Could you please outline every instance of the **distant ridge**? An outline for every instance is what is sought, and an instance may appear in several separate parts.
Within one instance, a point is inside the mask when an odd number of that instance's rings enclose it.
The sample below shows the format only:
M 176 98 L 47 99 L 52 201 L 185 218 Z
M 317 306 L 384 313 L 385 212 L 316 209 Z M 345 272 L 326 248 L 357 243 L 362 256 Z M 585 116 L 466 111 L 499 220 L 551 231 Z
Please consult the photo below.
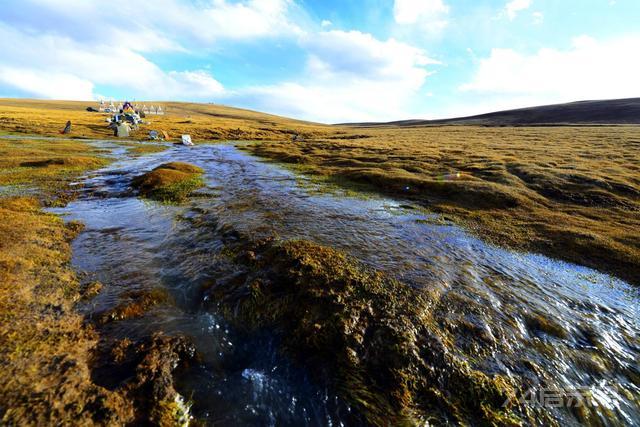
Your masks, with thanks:
M 583 125 L 640 124 L 640 98 L 628 98 L 626 99 L 604 100 L 592 100 L 500 111 L 478 115 L 457 118 L 430 120 L 405 120 L 388 122 L 344 123 L 344 125 L 359 126 L 413 126 L 436 125 L 469 125 L 492 126 L 556 125 L 577 124 Z

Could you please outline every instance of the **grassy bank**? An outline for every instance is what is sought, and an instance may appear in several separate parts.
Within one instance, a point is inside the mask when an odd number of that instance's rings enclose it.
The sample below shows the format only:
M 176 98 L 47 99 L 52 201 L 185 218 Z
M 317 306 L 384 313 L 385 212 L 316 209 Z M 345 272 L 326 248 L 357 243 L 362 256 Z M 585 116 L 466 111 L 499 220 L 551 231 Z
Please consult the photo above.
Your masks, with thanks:
M 31 196 L 0 197 L 0 204 L 0 331 L 2 368 L 0 372 L 2 419 L 4 423 L 19 423 L 36 424 L 50 421 L 71 422 L 89 405 L 107 414 L 105 421 L 118 422 L 130 416 L 130 411 L 122 397 L 92 384 L 88 362 L 90 352 L 97 342 L 96 334 L 83 326 L 83 318 L 73 310 L 73 303 L 80 298 L 81 292 L 77 278 L 69 266 L 70 256 L 70 241 L 81 228 L 78 224 L 65 225 L 59 217 L 43 212 L 41 208 L 44 204 L 61 203 L 71 197 L 69 182 L 81 172 L 107 163 L 84 144 L 75 142 L 49 142 L 30 140 L 13 141 L 0 140 L 0 185 L 9 193 L 11 189 Z
M 119 425 L 136 422 L 171 423 L 181 416 L 171 375 L 188 344 L 176 339 L 152 337 L 145 342 L 130 343 L 125 354 L 118 357 L 112 356 L 116 343 L 105 344 L 98 333 L 74 309 L 74 304 L 92 292 L 82 287 L 70 265 L 71 251 L 70 242 L 82 228 L 81 224 L 73 223 L 66 224 L 58 217 L 43 211 L 42 206 L 61 205 L 75 197 L 70 183 L 85 171 L 102 166 L 108 163 L 97 150 L 83 143 L 74 141 L 0 140 L 0 252 L 0 423 L 7 425 L 77 424 L 80 418 L 85 425 Z M 107 388 L 94 382 L 93 372 L 97 363 L 116 369 L 121 365 L 123 381 L 116 387 Z
M 319 175 L 342 185 L 357 183 L 394 197 L 412 199 L 455 220 L 483 238 L 513 248 L 534 251 L 610 273 L 636 284 L 640 281 L 640 127 L 547 127 L 525 128 L 437 127 L 403 128 L 344 128 L 341 134 L 294 143 L 287 141 L 264 142 L 246 147 L 254 154 L 299 166 L 306 172 Z

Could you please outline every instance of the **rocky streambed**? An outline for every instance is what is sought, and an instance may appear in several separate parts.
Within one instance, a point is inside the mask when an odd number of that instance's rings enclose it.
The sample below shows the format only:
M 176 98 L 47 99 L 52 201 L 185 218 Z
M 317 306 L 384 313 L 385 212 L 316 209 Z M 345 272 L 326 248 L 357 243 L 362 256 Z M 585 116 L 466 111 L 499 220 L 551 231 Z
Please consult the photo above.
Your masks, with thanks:
M 197 420 L 205 424 L 284 425 L 383 425 L 435 423 L 597 425 L 634 424 L 640 417 L 640 327 L 639 322 L 640 290 L 620 280 L 583 267 L 532 254 L 515 253 L 487 244 L 437 216 L 392 199 L 360 196 L 327 187 L 244 153 L 231 143 L 178 148 L 135 158 L 119 151 L 119 161 L 83 179 L 80 198 L 55 212 L 86 225 L 73 244 L 73 263 L 94 295 L 77 306 L 100 333 L 103 349 L 96 357 L 93 376 L 98 384 L 113 389 L 129 384 L 148 384 L 149 392 L 136 398 L 174 402 L 167 410 L 177 421 Z M 204 185 L 179 204 L 169 204 L 140 198 L 131 186 L 136 177 L 168 162 L 187 162 L 202 169 Z

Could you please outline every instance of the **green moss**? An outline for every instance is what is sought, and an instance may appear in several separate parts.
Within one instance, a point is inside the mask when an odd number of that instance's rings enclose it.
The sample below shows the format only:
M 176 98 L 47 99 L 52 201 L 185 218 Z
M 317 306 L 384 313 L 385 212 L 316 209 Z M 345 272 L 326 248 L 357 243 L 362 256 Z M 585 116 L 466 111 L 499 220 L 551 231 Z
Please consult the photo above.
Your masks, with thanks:
M 138 156 L 143 155 L 156 153 L 164 151 L 170 147 L 168 145 L 156 144 L 152 144 L 146 143 L 148 144 L 126 144 L 129 148 L 128 153 Z
M 553 320 L 547 317 L 540 314 L 535 313 L 531 313 L 527 315 L 526 314 L 525 319 L 526 323 L 529 328 L 535 331 L 539 331 L 560 338 L 565 338 L 568 336 L 568 332 L 559 324 Z
M 458 356 L 449 336 L 433 319 L 428 296 L 365 267 L 341 252 L 306 241 L 290 241 L 282 243 L 265 242 L 238 249 L 236 260 L 249 266 L 245 274 L 225 283 L 219 282 L 205 290 L 225 316 L 239 327 L 253 329 L 271 328 L 282 334 L 282 350 L 318 374 L 319 379 L 331 378 L 331 386 L 372 425 L 409 425 L 422 424 L 427 420 L 438 423 L 517 424 L 523 415 L 514 408 L 503 407 L 504 402 L 515 395 L 515 385 L 502 376 L 490 376 L 474 368 Z
M 134 179 L 132 183 L 133 187 L 139 190 L 140 195 L 144 197 L 164 202 L 179 202 L 184 200 L 194 191 L 204 185 L 204 181 L 202 177 L 203 170 L 197 166 L 186 163 L 178 162 L 171 162 L 162 165 Z

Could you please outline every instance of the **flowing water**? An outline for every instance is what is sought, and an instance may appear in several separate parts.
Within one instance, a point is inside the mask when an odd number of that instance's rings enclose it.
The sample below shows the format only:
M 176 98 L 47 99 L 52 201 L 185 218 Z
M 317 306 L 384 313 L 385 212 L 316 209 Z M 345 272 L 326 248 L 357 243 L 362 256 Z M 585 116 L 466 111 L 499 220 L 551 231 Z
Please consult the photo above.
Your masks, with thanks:
M 532 254 L 524 254 L 494 247 L 422 210 L 384 197 L 356 197 L 326 188 L 292 172 L 250 156 L 230 144 L 171 147 L 167 151 L 135 158 L 113 143 L 99 142 L 102 147 L 113 150 L 119 161 L 84 178 L 80 199 L 53 211 L 87 225 L 73 244 L 75 268 L 105 285 L 99 295 L 81 308 L 89 317 L 113 307 L 133 290 L 167 289 L 175 303 L 158 305 L 140 318 L 106 324 L 101 332 L 115 336 L 142 337 L 158 331 L 192 337 L 203 362 L 179 375 L 179 392 L 193 403 L 192 414 L 208 424 L 289 425 L 339 425 L 346 420 L 358 420 L 350 408 L 322 384 L 313 383 L 304 369 L 292 365 L 278 352 L 276 339 L 267 334 L 251 335 L 232 330 L 202 298 L 201 287 L 215 278 L 234 275 L 233 269 L 224 256 L 224 231 L 231 229 L 255 238 L 304 239 L 343 250 L 374 269 L 381 270 L 410 286 L 466 302 L 440 317 L 457 332 L 458 343 L 465 352 L 482 355 L 475 363 L 487 374 L 522 375 L 523 362 L 536 367 L 549 383 L 563 390 L 589 389 L 589 403 L 603 422 L 635 424 L 640 418 L 637 402 L 638 388 L 640 289 L 595 271 Z M 167 161 L 184 161 L 203 167 L 207 185 L 183 205 L 168 205 L 136 198 L 129 187 L 132 178 Z M 568 411 L 567 424 L 576 423 Z

